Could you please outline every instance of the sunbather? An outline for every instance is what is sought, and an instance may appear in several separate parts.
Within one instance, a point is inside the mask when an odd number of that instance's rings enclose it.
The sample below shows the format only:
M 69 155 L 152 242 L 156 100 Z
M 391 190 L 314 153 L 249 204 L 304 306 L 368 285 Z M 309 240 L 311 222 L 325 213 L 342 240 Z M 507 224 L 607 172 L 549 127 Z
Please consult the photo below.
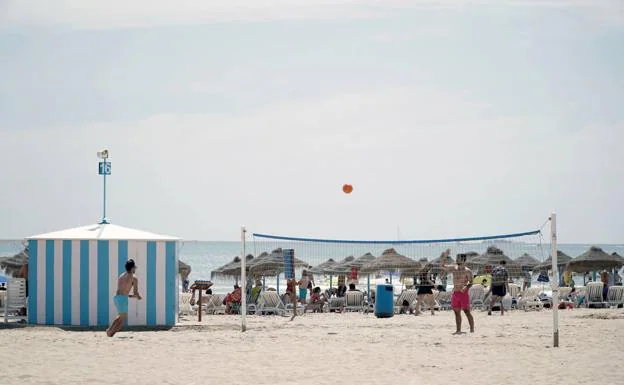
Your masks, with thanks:
M 240 305 L 242 297 L 242 290 L 239 285 L 234 285 L 234 291 L 230 293 L 225 297 L 224 302 L 225 307 L 226 305 L 225 313 L 228 314 L 233 314 L 233 312 L 232 308 L 237 305 Z

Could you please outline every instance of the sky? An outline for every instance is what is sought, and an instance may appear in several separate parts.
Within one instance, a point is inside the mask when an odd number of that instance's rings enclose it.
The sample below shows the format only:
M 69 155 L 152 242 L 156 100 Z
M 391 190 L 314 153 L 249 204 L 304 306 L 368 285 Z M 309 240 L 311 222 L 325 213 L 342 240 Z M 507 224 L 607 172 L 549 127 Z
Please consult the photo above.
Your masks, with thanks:
M 98 222 L 102 215 L 102 179 L 97 173 L 97 150 L 109 149 L 113 173 L 108 179 L 108 218 L 115 224 L 197 240 L 237 240 L 243 224 L 250 232 L 337 239 L 425 239 L 502 234 L 539 229 L 553 210 L 557 211 L 559 243 L 624 243 L 624 149 L 624 4 L 620 1 L 480 1 L 322 0 L 151 1 L 0 0 L 0 161 L 0 238 L 11 239 Z M 342 193 L 344 183 L 354 185 L 353 194 Z

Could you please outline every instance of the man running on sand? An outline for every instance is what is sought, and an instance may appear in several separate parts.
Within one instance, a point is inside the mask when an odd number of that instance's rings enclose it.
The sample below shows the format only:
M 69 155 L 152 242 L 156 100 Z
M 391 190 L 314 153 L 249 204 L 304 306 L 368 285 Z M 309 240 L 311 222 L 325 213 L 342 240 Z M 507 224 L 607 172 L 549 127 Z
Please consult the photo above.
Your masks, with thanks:
M 126 262 L 125 267 L 126 272 L 119 276 L 118 281 L 118 286 L 116 294 L 113 298 L 114 303 L 118 313 L 117 317 L 106 331 L 108 337 L 112 337 L 121 329 L 127 316 L 128 310 L 128 297 L 135 297 L 140 301 L 142 298 L 138 290 L 138 280 L 135 276 L 136 268 L 135 261 L 131 259 Z M 133 295 L 129 294 L 132 288 L 133 290 Z
M 454 286 L 451 301 L 451 305 L 455 314 L 456 328 L 455 334 L 462 334 L 461 329 L 462 320 L 461 311 L 463 310 L 468 320 L 470 327 L 470 332 L 474 333 L 474 320 L 470 310 L 470 301 L 469 290 L 472 285 L 473 276 L 471 271 L 465 267 L 466 254 L 458 254 L 456 260 L 456 265 L 445 266 L 446 260 L 451 252 L 449 248 L 441 255 L 441 269 L 445 271 L 453 273 L 453 284 Z

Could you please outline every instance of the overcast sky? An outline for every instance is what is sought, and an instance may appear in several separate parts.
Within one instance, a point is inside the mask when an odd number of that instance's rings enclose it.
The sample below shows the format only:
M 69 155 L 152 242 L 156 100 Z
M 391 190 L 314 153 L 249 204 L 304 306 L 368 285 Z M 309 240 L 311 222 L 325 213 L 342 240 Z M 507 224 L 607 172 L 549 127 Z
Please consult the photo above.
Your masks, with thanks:
M 624 7 L 622 1 L 476 1 L 468 8 L 462 1 L 322 0 L 161 1 L 0 0 L 0 238 L 17 238 L 97 222 L 101 216 L 102 179 L 97 174 L 97 150 L 108 147 L 112 160 L 108 217 L 117 224 L 190 239 L 237 240 L 242 223 L 252 232 L 328 238 L 396 239 L 398 226 L 402 240 L 511 233 L 539 228 L 554 208 L 559 215 L 559 242 L 624 243 Z M 344 182 L 355 186 L 351 196 L 341 193 Z

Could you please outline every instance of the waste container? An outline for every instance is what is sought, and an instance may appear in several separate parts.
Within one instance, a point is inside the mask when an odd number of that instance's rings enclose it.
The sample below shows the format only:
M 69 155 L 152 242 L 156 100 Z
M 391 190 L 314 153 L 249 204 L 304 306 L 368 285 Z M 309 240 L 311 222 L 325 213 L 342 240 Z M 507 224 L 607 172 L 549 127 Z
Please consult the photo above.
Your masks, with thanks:
M 386 318 L 393 317 L 394 313 L 394 305 L 393 286 L 390 284 L 379 284 L 376 286 L 375 309 L 375 316 L 379 318 Z

